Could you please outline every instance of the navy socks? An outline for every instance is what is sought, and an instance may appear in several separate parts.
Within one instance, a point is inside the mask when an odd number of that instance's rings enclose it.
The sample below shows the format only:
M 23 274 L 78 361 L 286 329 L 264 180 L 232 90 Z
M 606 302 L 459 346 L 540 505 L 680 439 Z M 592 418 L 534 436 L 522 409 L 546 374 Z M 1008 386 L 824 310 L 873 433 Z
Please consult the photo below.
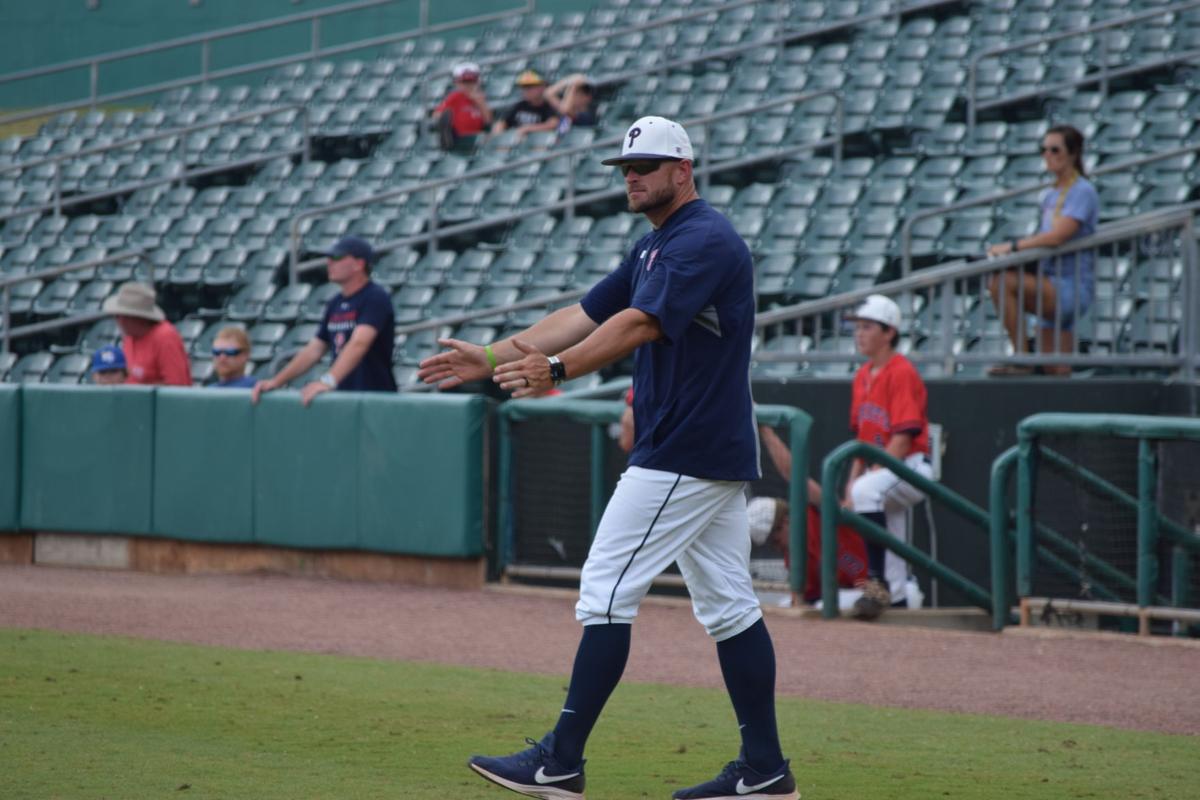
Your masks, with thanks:
M 746 631 L 716 644 L 722 673 L 739 723 L 745 761 L 753 769 L 761 774 L 771 774 L 784 763 L 778 737 L 774 703 L 776 666 L 772 642 L 764 622 L 760 619 Z
M 555 755 L 564 766 L 571 767 L 580 764 L 587 739 L 609 697 L 622 676 L 630 649 L 631 624 L 599 624 L 585 626 L 577 652 L 565 705 L 555 728 Z
M 866 547 L 868 556 L 868 577 L 877 579 L 886 583 L 885 576 L 885 564 L 886 548 L 868 541 L 864 536 L 864 543 Z M 887 530 L 887 521 L 885 512 L 858 512 L 865 518 Z

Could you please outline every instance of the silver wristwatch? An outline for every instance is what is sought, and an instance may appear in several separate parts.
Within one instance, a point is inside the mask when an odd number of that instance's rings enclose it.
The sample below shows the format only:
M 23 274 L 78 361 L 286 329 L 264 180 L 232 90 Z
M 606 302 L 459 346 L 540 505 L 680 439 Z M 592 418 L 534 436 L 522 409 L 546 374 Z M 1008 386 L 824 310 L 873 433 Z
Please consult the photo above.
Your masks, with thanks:
M 337 389 L 338 382 L 331 373 L 327 372 L 320 376 L 319 382 L 331 389 Z

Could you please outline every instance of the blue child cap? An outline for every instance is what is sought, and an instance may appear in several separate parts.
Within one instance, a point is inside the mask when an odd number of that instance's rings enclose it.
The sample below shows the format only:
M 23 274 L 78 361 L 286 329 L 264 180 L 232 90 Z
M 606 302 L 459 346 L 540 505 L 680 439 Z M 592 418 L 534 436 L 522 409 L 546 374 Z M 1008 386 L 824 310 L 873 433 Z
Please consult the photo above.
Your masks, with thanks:
M 100 348 L 93 354 L 90 371 L 94 372 L 121 369 L 127 369 L 127 363 L 122 349 L 115 345 L 108 345 Z
M 363 260 L 368 266 L 374 261 L 375 253 L 370 244 L 360 237 L 348 235 L 338 240 L 324 255 L 331 258 L 340 258 L 348 256 Z

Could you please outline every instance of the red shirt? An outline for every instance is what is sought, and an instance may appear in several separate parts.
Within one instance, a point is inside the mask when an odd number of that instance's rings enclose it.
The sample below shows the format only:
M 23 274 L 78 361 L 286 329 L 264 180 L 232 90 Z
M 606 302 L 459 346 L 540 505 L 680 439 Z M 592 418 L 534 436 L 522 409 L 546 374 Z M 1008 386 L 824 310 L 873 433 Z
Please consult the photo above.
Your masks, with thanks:
M 894 354 L 877 373 L 871 375 L 871 363 L 864 364 L 853 378 L 850 428 L 859 440 L 884 448 L 895 433 L 909 433 L 913 435 L 912 453 L 928 453 L 927 392 L 915 367 L 903 355 Z
M 447 109 L 451 111 L 451 124 L 455 134 L 461 136 L 479 134 L 484 130 L 484 119 L 482 111 L 462 90 L 453 90 L 434 111 L 439 115 Z
M 125 336 L 121 344 L 128 364 L 128 384 L 192 386 L 189 362 L 180 335 L 171 323 L 164 321 L 158 323 L 144 336 L 137 338 Z

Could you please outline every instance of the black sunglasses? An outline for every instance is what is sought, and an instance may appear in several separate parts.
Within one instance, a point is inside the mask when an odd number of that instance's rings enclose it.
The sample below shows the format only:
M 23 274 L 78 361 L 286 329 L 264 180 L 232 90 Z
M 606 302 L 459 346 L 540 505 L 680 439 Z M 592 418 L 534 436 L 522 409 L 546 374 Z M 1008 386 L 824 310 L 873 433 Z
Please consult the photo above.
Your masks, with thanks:
M 656 172 L 662 165 L 666 161 L 675 159 L 665 159 L 661 160 L 623 163 L 619 166 L 622 176 L 627 176 L 631 170 L 640 176 L 645 176 Z
M 1062 147 L 1055 145 L 1051 146 L 1041 146 L 1040 151 L 1044 154 L 1048 152 L 1053 154 L 1057 154 L 1062 152 Z
M 224 356 L 233 357 L 239 355 L 243 352 L 243 348 L 236 348 L 232 347 L 228 348 L 219 348 L 215 347 L 211 349 L 213 357 Z

